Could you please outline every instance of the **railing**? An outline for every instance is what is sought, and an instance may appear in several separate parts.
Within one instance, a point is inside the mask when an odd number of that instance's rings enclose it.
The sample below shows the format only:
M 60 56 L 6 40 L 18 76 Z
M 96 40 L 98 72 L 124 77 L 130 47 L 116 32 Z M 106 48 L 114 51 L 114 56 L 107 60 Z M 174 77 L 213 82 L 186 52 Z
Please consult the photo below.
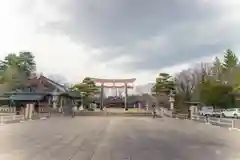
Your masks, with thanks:
M 187 114 L 177 114 L 176 113 L 175 118 L 182 119 L 188 119 L 189 117 L 189 115 Z
M 23 120 L 28 120 L 29 118 L 26 119 L 24 116 L 25 115 L 8 115 L 4 116 L 0 116 L 0 124 L 12 123 L 16 122 L 25 121 Z M 46 113 L 42 113 L 34 114 L 31 119 L 41 119 L 45 118 L 44 119 L 49 117 L 51 116 L 50 112 Z
M 193 115 L 191 116 L 192 120 L 204 123 L 207 123 L 206 118 L 205 116 Z
M 1 106 L 0 109 L 0 113 L 13 113 L 17 110 L 16 109 L 15 107 L 4 106 Z
M 0 116 L 0 124 L 11 123 L 11 122 L 20 121 L 24 120 L 24 115 L 13 115 L 9 116 Z
M 221 118 L 212 117 L 204 116 L 196 115 L 192 115 L 192 120 L 196 121 L 210 124 L 223 127 L 232 128 L 238 128 L 237 123 L 234 122 L 237 121 L 233 119 Z

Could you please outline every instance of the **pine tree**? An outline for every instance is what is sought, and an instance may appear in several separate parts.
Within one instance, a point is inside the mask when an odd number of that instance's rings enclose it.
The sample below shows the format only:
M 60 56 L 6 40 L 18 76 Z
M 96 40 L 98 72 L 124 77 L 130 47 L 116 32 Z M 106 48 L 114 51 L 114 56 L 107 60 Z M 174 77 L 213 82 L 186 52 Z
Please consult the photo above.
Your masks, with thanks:
M 234 69 L 235 69 L 238 63 L 238 59 L 236 55 L 232 50 L 228 49 L 225 53 L 222 65 L 223 69 L 222 74 L 224 80 L 224 84 L 225 83 L 232 85 L 235 85 L 235 80 L 234 80 L 235 78 L 233 77 L 234 73 Z
M 154 92 L 159 93 L 163 92 L 169 94 L 172 89 L 173 91 L 174 87 L 174 83 L 171 76 L 169 74 L 165 73 L 160 73 L 158 77 L 156 79 L 156 83 L 153 90 Z
M 224 71 L 228 71 L 235 67 L 236 67 L 236 66 L 238 63 L 238 59 L 236 55 L 232 50 L 228 49 L 225 53 L 224 57 L 223 64 L 222 63 Z

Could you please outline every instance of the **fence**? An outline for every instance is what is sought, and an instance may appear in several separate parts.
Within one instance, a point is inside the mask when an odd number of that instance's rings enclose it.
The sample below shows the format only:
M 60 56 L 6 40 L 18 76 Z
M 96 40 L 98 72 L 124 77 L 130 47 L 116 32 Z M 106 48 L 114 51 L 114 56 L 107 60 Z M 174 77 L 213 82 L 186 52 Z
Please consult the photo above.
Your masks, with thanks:
M 18 122 L 25 120 L 28 120 L 23 116 L 25 115 L 7 115 L 5 116 L 0 116 L 0 124 L 4 124 Z M 31 119 L 40 119 L 44 118 L 45 119 L 51 116 L 50 112 L 48 113 L 44 113 L 34 114 Z
M 239 120 L 231 119 L 221 118 L 211 117 L 196 115 L 192 115 L 191 119 L 192 117 L 192 121 L 193 120 L 198 122 L 207 123 L 218 126 L 222 127 L 231 128 L 239 128 L 240 126 L 239 127 L 237 121 Z
M 0 109 L 0 113 L 13 113 L 17 110 L 16 109 L 15 107 L 4 106 L 1 106 Z
M 207 123 L 206 117 L 197 115 L 193 115 L 191 116 L 192 120 L 204 123 Z
M 182 119 L 188 119 L 189 117 L 189 115 L 187 114 L 175 114 L 175 118 Z
M 12 115 L 10 116 L 0 116 L 0 123 L 2 124 L 16 122 L 24 120 L 24 115 Z

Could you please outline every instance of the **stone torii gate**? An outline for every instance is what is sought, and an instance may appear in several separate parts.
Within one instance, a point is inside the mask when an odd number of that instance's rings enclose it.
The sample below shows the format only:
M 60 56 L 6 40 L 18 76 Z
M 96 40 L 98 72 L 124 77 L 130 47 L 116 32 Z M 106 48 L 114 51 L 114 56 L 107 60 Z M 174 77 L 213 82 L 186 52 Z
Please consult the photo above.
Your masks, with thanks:
M 104 97 L 103 96 L 104 92 L 104 88 L 109 88 L 109 89 L 113 88 L 115 89 L 124 88 L 125 90 L 125 109 L 127 112 L 128 108 L 127 101 L 128 93 L 128 89 L 132 89 L 134 88 L 133 85 L 134 81 L 135 83 L 136 78 L 126 79 L 106 79 L 94 78 L 90 78 L 98 85 L 99 83 L 101 88 L 100 95 L 100 108 L 102 111 L 104 106 L 103 101 Z M 115 85 L 118 83 L 123 84 L 121 85 Z M 106 85 L 104 84 L 109 84 L 109 83 L 112 85 Z

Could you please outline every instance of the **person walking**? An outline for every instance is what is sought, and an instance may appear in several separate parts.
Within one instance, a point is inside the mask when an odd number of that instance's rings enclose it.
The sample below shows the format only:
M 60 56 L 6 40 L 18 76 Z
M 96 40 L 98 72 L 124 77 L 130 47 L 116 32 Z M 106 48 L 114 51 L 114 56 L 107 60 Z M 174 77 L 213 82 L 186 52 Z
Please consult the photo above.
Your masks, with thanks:
M 75 113 L 76 109 L 75 108 L 77 107 L 73 106 L 72 109 L 72 118 L 76 117 L 75 116 Z
M 153 118 L 156 118 L 157 114 L 156 116 L 156 105 L 157 104 L 153 103 L 152 107 L 153 113 L 152 111 L 153 115 Z

